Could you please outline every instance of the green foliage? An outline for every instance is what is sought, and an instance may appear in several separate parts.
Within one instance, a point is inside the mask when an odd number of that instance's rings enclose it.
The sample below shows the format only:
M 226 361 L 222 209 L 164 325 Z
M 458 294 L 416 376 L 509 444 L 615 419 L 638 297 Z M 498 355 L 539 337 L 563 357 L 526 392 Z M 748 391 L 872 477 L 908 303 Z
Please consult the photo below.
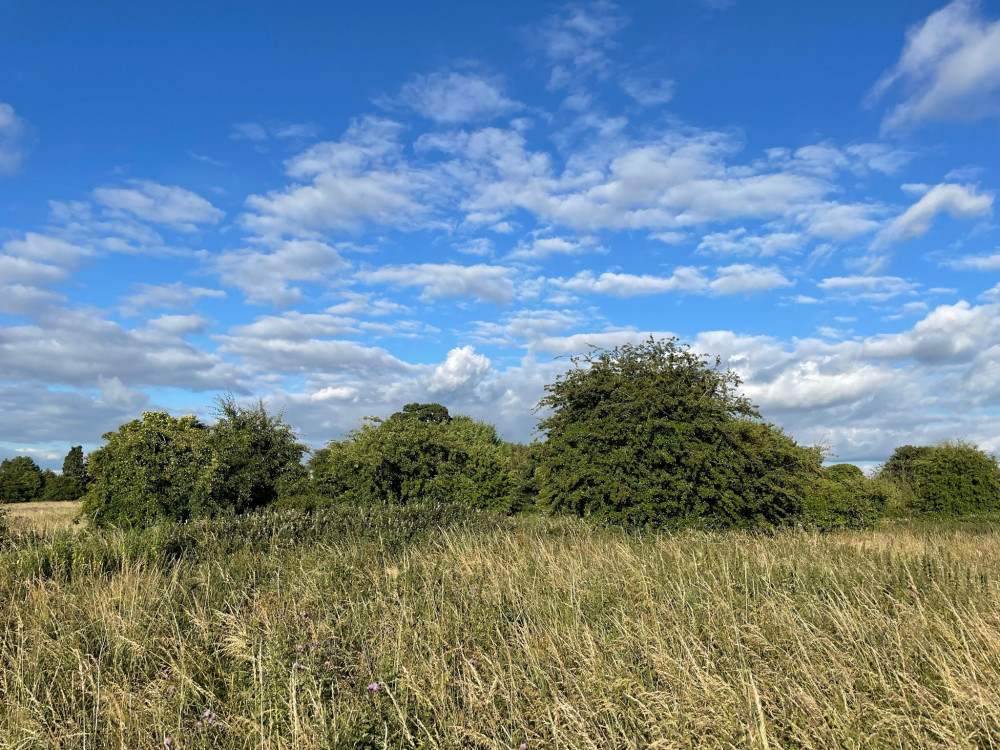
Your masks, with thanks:
M 441 404 L 409 404 L 385 420 L 368 418 L 343 441 L 334 441 L 314 455 L 309 463 L 314 485 L 326 501 L 344 501 L 365 504 L 383 502 L 393 504 L 457 501 L 475 507 L 511 512 L 523 506 L 526 480 L 524 457 L 514 448 L 500 440 L 494 426 L 463 416 L 451 417 Z M 309 498 L 301 498 L 296 502 L 301 506 Z
M 818 471 L 821 457 L 818 451 L 801 447 L 774 426 L 759 422 L 756 408 L 736 391 L 739 377 L 689 350 L 676 339 L 651 340 L 639 345 L 628 344 L 571 359 L 574 367 L 547 387 L 539 406 L 552 410 L 539 424 L 548 439 L 542 446 L 538 476 L 541 504 L 582 516 L 593 515 L 630 526 L 662 526 L 701 525 L 746 527 L 779 523 L 799 516 L 809 484 Z
M 192 415 L 175 418 L 164 412 L 144 412 L 141 419 L 129 422 L 103 436 L 108 444 L 90 454 L 88 469 L 92 482 L 83 502 L 82 512 L 97 526 L 145 526 L 159 519 L 182 521 L 194 516 L 210 515 L 215 509 L 211 496 L 213 466 L 209 429 Z
M 948 518 L 956 518 L 969 515 L 1000 510 L 1000 468 L 995 457 L 986 453 L 973 444 L 960 441 L 940 443 L 934 446 L 903 446 L 897 449 L 880 471 L 880 477 L 894 484 L 909 496 L 906 509 L 912 513 Z
M 803 511 L 803 523 L 821 530 L 831 530 L 845 528 L 871 528 L 882 515 L 887 504 L 887 486 L 880 481 L 868 479 L 859 468 L 851 464 L 837 464 L 823 469 L 813 482 L 807 495 Z
M 95 525 L 144 526 L 162 519 L 180 521 L 226 513 L 241 513 L 273 503 L 284 488 L 290 488 L 305 478 L 305 470 L 300 463 L 304 449 L 280 415 L 268 415 L 262 403 L 252 407 L 241 407 L 230 394 L 217 399 L 219 422 L 211 429 L 192 416 L 176 418 L 162 412 L 150 412 L 104 436 L 108 443 L 90 455 L 88 470 L 92 483 L 84 499 L 83 512 Z
M 4 459 L 0 465 L 0 503 L 19 503 L 37 500 L 42 496 L 44 485 L 44 475 L 34 460 L 26 456 L 18 456 L 11 459 Z
M 240 513 L 270 505 L 275 502 L 282 491 L 291 489 L 297 481 L 305 478 L 305 469 L 300 462 L 306 447 L 298 443 L 290 427 L 282 421 L 283 415 L 269 416 L 262 402 L 252 407 L 240 406 L 230 393 L 216 399 L 218 422 L 211 430 L 211 445 L 213 463 L 210 492 L 214 506 Z

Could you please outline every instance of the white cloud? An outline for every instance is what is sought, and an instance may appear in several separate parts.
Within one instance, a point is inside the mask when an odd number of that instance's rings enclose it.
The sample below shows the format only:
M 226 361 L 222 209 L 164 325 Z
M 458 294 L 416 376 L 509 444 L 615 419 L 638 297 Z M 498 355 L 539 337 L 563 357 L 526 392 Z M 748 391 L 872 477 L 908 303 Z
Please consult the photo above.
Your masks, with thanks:
M 437 366 L 428 381 L 427 388 L 430 393 L 452 393 L 462 390 L 471 390 L 481 383 L 491 369 L 491 362 L 487 357 L 481 354 L 476 354 L 473 346 L 466 346 L 449 350 L 445 361 Z
M 881 77 L 872 89 L 871 99 L 879 99 L 894 87 L 903 91 L 903 99 L 890 110 L 883 121 L 884 130 L 896 130 L 929 121 L 950 121 L 969 122 L 1000 115 L 1000 21 L 985 18 L 980 11 L 980 4 L 975 0 L 955 0 L 929 16 L 921 23 L 907 30 L 905 46 L 898 62 Z
M 198 224 L 218 224 L 225 214 L 205 199 L 193 192 L 177 186 L 164 185 L 151 180 L 132 180 L 127 188 L 106 187 L 98 188 L 93 192 L 95 200 L 113 211 L 126 212 L 146 221 L 168 225 L 180 231 L 191 232 L 196 230 Z
M 409 166 L 402 157 L 402 146 L 399 141 L 401 125 L 385 118 L 366 117 L 352 123 L 340 141 L 322 142 L 286 162 L 287 173 L 296 180 L 311 179 L 309 184 L 295 183 L 282 190 L 274 190 L 262 195 L 250 195 L 245 202 L 249 211 L 240 218 L 244 226 L 257 234 L 271 237 L 289 234 L 315 238 L 330 230 L 358 232 L 367 222 L 403 228 L 414 227 L 419 216 L 432 210 L 424 201 L 432 201 L 437 189 L 435 178 Z
M 993 193 L 980 193 L 975 186 L 945 183 L 932 187 L 915 203 L 889 223 L 876 237 L 872 244 L 873 248 L 883 248 L 893 243 L 909 240 L 923 235 L 929 230 L 935 217 L 942 213 L 946 213 L 954 219 L 971 219 L 989 215 L 993 207 Z
M 720 295 L 761 293 L 778 288 L 791 287 L 795 282 L 786 278 L 780 270 L 775 267 L 761 267 L 748 264 L 735 264 L 716 269 L 717 276 L 709 285 L 709 289 L 713 292 Z
M 18 116 L 11 105 L 0 101 L 0 176 L 16 174 L 20 169 L 30 150 L 33 140 L 30 127 L 24 119 Z
M 746 229 L 741 227 L 733 230 L 705 235 L 699 244 L 697 250 L 725 254 L 751 254 L 766 257 L 783 252 L 795 251 L 801 248 L 805 240 L 799 233 L 791 232 L 777 232 L 767 235 L 758 236 L 748 234 Z
M 1000 270 L 1000 249 L 998 251 L 988 255 L 967 255 L 951 260 L 945 261 L 945 265 L 955 269 L 962 270 L 993 271 Z
M 543 259 L 555 255 L 577 255 L 587 253 L 601 253 L 606 251 L 598 242 L 596 237 L 585 236 L 576 240 L 559 237 L 534 236 L 528 241 L 522 241 L 506 258 L 511 259 Z
M 658 106 L 668 103 L 674 96 L 676 85 L 673 80 L 665 79 L 654 81 L 628 76 L 622 80 L 621 84 L 623 91 L 644 107 Z
M 884 301 L 896 296 L 914 293 L 919 285 L 898 277 L 888 276 L 858 276 L 833 277 L 825 278 L 816 285 L 832 298 L 848 301 Z
M 708 286 L 708 281 L 696 267 L 677 267 L 669 277 L 605 272 L 596 277 L 591 271 L 583 271 L 566 280 L 552 280 L 555 285 L 573 292 L 606 294 L 621 297 L 628 297 L 676 291 L 701 292 Z
M 141 283 L 133 285 L 134 292 L 122 299 L 119 309 L 123 315 L 130 316 L 138 315 L 139 311 L 147 308 L 181 310 L 192 309 L 200 298 L 223 299 L 227 296 L 222 290 L 191 286 L 179 281 L 160 285 Z
M 606 53 L 615 46 L 613 36 L 626 25 L 627 20 L 619 11 L 618 6 L 604 0 L 587 3 L 571 3 L 565 6 L 560 13 L 552 16 L 545 22 L 528 30 L 527 34 L 529 41 L 543 52 L 552 66 L 548 85 L 551 91 L 579 85 L 590 75 L 603 77 L 611 66 Z
M 418 75 L 405 85 L 394 99 L 380 102 L 386 105 L 398 104 L 408 107 L 424 117 L 440 123 L 451 124 L 486 121 L 515 112 L 523 106 L 504 95 L 497 81 L 473 74 L 456 72 L 440 72 L 427 75 Z
M 420 298 L 425 301 L 458 297 L 468 297 L 502 306 L 508 304 L 514 296 L 514 284 L 511 278 L 513 271 L 505 267 L 482 264 L 467 266 L 448 263 L 438 264 L 426 263 L 384 267 L 358 273 L 357 277 L 367 284 L 387 284 L 397 287 L 422 287 Z
M 305 296 L 301 288 L 289 284 L 294 281 L 322 284 L 330 284 L 349 265 L 341 258 L 337 249 L 321 242 L 309 240 L 288 240 L 280 242 L 271 250 L 249 249 L 225 252 L 212 258 L 211 265 L 223 283 L 238 287 L 249 302 L 258 304 L 271 303 L 282 307 L 302 300 Z

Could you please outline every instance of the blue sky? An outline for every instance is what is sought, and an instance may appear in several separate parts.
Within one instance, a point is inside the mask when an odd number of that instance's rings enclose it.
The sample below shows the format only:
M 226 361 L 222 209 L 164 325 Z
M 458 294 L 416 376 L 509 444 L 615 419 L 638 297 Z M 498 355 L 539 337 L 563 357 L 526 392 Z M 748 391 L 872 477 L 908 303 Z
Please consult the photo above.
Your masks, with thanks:
M 432 400 L 493 422 L 512 440 L 533 437 L 533 405 L 574 352 L 672 333 L 737 370 L 763 414 L 802 441 L 827 443 L 841 460 L 877 463 L 897 445 L 963 437 L 1000 449 L 1000 242 L 995 222 L 1000 114 L 1000 2 L 751 3 L 746 0 L 675 0 L 669 3 L 469 4 L 192 3 L 0 3 L 0 457 L 22 452 L 56 466 L 70 444 L 98 445 L 102 433 L 150 408 L 208 415 L 215 393 L 265 397 L 313 446 L 341 436 L 365 415 L 386 415 L 407 402 Z

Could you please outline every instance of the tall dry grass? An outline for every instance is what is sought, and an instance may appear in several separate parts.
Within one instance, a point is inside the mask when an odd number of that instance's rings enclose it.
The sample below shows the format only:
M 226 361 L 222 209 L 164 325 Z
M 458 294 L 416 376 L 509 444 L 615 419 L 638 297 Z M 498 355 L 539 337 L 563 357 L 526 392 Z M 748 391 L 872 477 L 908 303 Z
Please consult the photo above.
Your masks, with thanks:
M 37 539 L 0 553 L 0 748 L 158 748 L 258 748 L 674 748 L 853 748 L 990 747 L 1000 743 L 1000 539 L 993 528 L 909 526 L 823 536 L 789 531 L 771 537 L 732 533 L 690 533 L 635 537 L 564 520 L 526 519 L 497 523 L 470 522 L 401 539 L 379 529 L 349 536 L 331 529 L 307 540 L 271 527 L 263 543 L 249 521 L 241 543 L 223 547 L 238 522 L 211 544 L 161 556 L 124 553 L 136 545 L 111 532 Z M 120 565 L 94 564 L 96 544 L 121 552 Z

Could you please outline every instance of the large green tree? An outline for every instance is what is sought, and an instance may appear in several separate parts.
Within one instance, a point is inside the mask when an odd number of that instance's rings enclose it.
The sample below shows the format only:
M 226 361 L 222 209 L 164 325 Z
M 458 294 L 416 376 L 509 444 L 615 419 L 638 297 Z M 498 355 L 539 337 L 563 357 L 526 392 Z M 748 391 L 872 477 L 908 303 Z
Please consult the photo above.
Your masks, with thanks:
M 284 423 L 282 414 L 270 415 L 261 401 L 252 406 L 240 405 L 230 393 L 216 399 L 218 421 L 211 431 L 211 446 L 213 457 L 211 494 L 214 505 L 240 513 L 272 504 L 286 488 L 291 488 L 299 481 L 305 479 L 305 469 L 301 462 L 306 447 L 299 443 L 290 426 Z
M 192 415 L 175 418 L 165 412 L 144 412 L 141 419 L 134 420 L 102 436 L 108 443 L 90 454 L 88 469 L 92 481 L 83 502 L 83 513 L 97 526 L 143 526 L 160 519 L 181 520 L 211 514 L 216 509 L 211 494 L 213 467 L 209 428 Z
M 906 506 L 901 510 L 920 514 L 950 517 L 1000 510 L 1000 467 L 995 456 L 988 454 L 972 443 L 956 441 L 942 443 L 932 446 L 917 446 L 907 445 L 899 447 L 882 467 L 879 476 L 901 488 L 906 493 Z
M 50 502 L 74 501 L 78 500 L 85 494 L 87 482 L 85 462 L 82 446 L 74 446 L 70 450 L 64 460 L 61 474 L 57 475 L 52 472 L 47 472 L 45 476 L 45 484 L 42 499 Z
M 525 457 L 510 445 L 499 439 L 494 426 L 461 415 L 452 417 L 444 405 L 412 403 L 385 419 L 368 418 L 343 441 L 335 441 L 315 453 L 310 463 L 314 486 L 330 501 L 406 503 L 421 502 L 455 502 L 510 512 L 524 504 Z
M 799 517 L 806 493 L 819 471 L 820 451 L 801 447 L 775 427 L 761 421 L 755 406 L 738 392 L 739 377 L 715 361 L 695 353 L 676 339 L 649 340 L 643 343 L 595 350 L 588 355 L 571 359 L 573 367 L 546 388 L 547 394 L 538 404 L 549 412 L 538 423 L 546 438 L 540 449 L 538 476 L 540 503 L 553 509 L 594 516 L 631 526 L 674 526 L 696 524 L 719 526 L 749 526 L 778 523 Z
M 3 460 L 0 464 L 0 503 L 17 503 L 33 501 L 41 498 L 44 486 L 44 476 L 42 471 L 32 458 L 26 456 L 19 456 Z

